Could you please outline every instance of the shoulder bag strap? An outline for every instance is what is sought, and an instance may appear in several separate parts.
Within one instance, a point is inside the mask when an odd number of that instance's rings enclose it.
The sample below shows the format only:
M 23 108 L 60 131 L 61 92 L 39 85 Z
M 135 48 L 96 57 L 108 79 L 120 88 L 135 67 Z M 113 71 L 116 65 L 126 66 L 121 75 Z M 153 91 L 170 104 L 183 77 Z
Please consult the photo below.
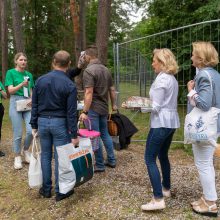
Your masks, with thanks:
M 215 92 L 213 86 L 214 88 L 213 83 L 213 81 L 211 77 L 209 72 L 207 71 L 205 71 L 209 79 L 211 87 L 212 93 L 213 91 L 212 105 L 213 106 L 217 105 L 216 104 L 216 99 Z

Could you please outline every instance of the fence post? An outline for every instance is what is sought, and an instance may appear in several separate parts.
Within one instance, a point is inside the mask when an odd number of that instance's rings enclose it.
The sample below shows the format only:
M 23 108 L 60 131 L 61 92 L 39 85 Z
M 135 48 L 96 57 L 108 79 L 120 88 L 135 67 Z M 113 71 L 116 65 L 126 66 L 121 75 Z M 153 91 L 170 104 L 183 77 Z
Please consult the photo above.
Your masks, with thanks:
M 119 61 L 119 45 L 120 44 L 116 43 L 116 76 L 115 78 L 116 82 L 115 84 L 117 92 L 117 101 L 116 99 L 117 103 L 118 108 L 120 105 L 120 90 L 119 86 L 120 80 L 120 68 L 119 64 L 120 66 Z

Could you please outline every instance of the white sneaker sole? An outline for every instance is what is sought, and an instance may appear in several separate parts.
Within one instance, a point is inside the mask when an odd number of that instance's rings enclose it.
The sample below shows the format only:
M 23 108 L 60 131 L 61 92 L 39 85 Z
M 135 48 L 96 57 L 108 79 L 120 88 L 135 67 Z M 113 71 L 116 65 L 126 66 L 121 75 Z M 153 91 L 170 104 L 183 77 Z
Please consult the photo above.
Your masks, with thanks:
M 14 166 L 14 169 L 18 170 L 24 168 L 21 166 L 17 167 L 19 166 Z
M 149 211 L 158 210 L 165 209 L 166 207 L 164 200 L 159 202 L 154 202 L 150 201 L 150 202 L 141 206 L 141 209 L 144 211 Z
M 142 211 L 148 211 L 161 210 L 166 208 L 166 206 L 156 207 L 145 207 L 141 206 Z

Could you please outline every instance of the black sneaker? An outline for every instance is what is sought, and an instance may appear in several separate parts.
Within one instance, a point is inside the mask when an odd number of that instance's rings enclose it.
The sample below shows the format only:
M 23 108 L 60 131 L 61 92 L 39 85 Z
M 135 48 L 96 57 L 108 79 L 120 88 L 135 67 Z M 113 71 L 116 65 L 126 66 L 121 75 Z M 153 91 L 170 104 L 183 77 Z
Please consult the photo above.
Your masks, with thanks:
M 60 193 L 56 193 L 56 198 L 55 196 L 56 202 L 57 202 L 69 197 L 73 194 L 74 194 L 74 189 L 72 189 L 72 190 L 65 194 Z
M 115 168 L 116 166 L 116 164 L 112 164 L 106 161 L 104 164 L 106 164 L 104 165 L 111 168 Z
M 39 190 L 39 194 L 43 196 L 45 198 L 51 198 L 51 192 L 45 192 L 42 186 Z
M 1 151 L 0 152 L 0 157 L 6 156 L 5 155 L 5 153 Z
M 95 174 L 96 173 L 105 172 L 105 168 L 99 168 L 95 166 L 94 169 Z

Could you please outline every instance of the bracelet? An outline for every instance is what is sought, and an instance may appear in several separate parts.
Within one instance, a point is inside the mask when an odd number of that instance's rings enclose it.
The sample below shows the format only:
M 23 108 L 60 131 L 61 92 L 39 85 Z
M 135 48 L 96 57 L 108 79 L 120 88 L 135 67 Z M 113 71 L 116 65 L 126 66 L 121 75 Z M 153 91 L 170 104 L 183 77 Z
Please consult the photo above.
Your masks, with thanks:
M 82 111 L 82 113 L 85 113 L 83 114 L 88 115 L 88 111 Z

